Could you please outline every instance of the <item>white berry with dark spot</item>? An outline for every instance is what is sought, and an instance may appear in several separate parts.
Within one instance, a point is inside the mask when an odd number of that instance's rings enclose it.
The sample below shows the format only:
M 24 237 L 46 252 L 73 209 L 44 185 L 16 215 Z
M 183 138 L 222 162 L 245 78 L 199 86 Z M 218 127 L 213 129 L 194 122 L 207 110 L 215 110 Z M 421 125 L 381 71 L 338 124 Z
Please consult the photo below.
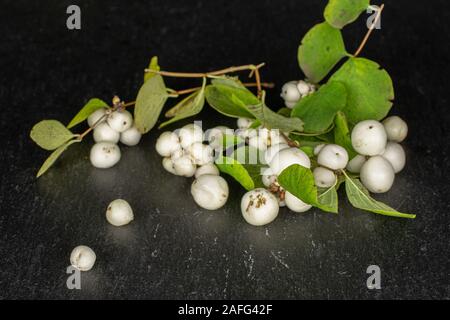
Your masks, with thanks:
M 332 170 L 337 170 L 345 168 L 348 162 L 348 154 L 345 148 L 335 144 L 328 144 L 322 148 L 318 155 L 317 161 L 319 165 L 323 166 Z
M 374 120 L 366 120 L 358 123 L 353 129 L 351 135 L 352 146 L 356 152 L 362 155 L 372 156 L 379 155 L 384 152 L 386 146 L 387 140 L 387 135 L 383 125 L 379 122 Z
M 109 168 L 113 166 L 118 163 L 121 157 L 121 153 L 119 148 L 116 144 L 109 142 L 100 142 L 95 144 L 91 149 L 90 154 L 90 159 L 91 163 L 94 167 L 101 168 Z
M 95 263 L 96 259 L 96 255 L 94 251 L 90 248 L 86 246 L 82 245 L 75 247 L 72 251 L 70 257 L 70 261 L 71 265 L 81 271 L 87 271 L 91 270 Z
M 256 226 L 260 226 L 265 225 L 271 222 L 278 216 L 279 208 L 278 200 L 272 193 L 265 189 L 257 188 L 246 193 L 243 197 L 241 201 L 241 211 L 244 218 L 249 224 Z
M 313 174 L 316 186 L 324 188 L 328 188 L 332 186 L 336 183 L 336 176 L 334 172 L 326 168 L 322 167 L 316 167 L 313 172 Z
M 133 210 L 132 209 L 128 202 L 122 199 L 116 199 L 109 204 L 106 211 L 106 218 L 109 223 L 115 226 L 122 226 L 127 224 L 131 222 L 134 218 Z
M 131 114 L 131 113 L 126 110 L 119 110 L 112 112 L 107 118 L 107 122 L 111 128 L 120 133 L 125 131 L 130 128 L 133 124 L 133 118 Z

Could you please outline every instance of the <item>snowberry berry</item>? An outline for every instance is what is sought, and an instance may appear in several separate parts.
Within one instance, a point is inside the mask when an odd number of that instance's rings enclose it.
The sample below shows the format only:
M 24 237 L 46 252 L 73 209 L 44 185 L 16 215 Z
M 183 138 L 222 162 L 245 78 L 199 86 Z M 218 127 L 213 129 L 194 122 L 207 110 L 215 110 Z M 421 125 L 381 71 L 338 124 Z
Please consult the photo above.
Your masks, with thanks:
M 204 133 L 200 126 L 199 126 L 195 124 L 188 124 L 180 129 L 178 133 L 179 138 L 181 145 L 184 149 L 186 149 L 192 144 L 196 142 L 203 142 Z
M 101 168 L 109 168 L 113 166 L 118 163 L 121 157 L 121 153 L 119 148 L 116 144 L 109 142 L 100 142 L 95 144 L 91 149 L 90 154 L 90 159 L 91 163 L 94 167 Z
M 138 144 L 142 136 L 142 135 L 139 131 L 136 126 L 132 126 L 132 127 L 128 129 L 120 134 L 120 142 L 128 146 L 134 146 Z
M 264 158 L 266 164 L 270 164 L 270 163 L 277 153 L 281 151 L 281 150 L 288 149 L 289 147 L 287 144 L 283 143 L 278 143 L 280 144 L 275 144 L 271 146 L 265 151 Z
M 192 158 L 194 162 L 194 164 L 199 165 L 203 165 L 214 162 L 214 157 L 213 150 L 211 147 L 200 142 L 196 142 L 192 144 L 186 150 Z
M 106 108 L 102 108 L 93 112 L 87 119 L 87 120 L 89 127 L 93 127 L 94 124 L 97 124 L 98 121 L 103 117 L 103 118 L 102 122 L 106 120 L 105 113 L 106 115 L 107 110 Z
M 113 112 L 108 116 L 107 121 L 107 122 L 111 128 L 120 133 L 125 131 L 130 128 L 133 124 L 133 118 L 131 114 L 131 113 L 126 110 L 118 110 Z
M 332 170 L 337 170 L 345 168 L 348 162 L 348 154 L 344 147 L 334 144 L 328 144 L 322 148 L 318 155 L 317 161 L 319 165 L 323 166 Z
M 93 138 L 95 142 L 105 142 L 118 143 L 118 142 L 120 138 L 120 133 L 112 129 L 106 122 L 101 122 L 103 123 L 98 124 L 93 131 Z
M 219 175 L 219 171 L 217 167 L 217 166 L 212 163 L 208 163 L 197 168 L 196 172 L 195 173 L 195 178 L 197 178 L 201 176 L 202 175 L 206 175 L 206 174 L 210 175 L 214 175 L 218 176 Z
M 190 177 L 194 176 L 196 170 L 196 166 L 189 155 L 185 155 L 173 160 L 173 167 L 177 175 L 181 176 Z
M 291 165 L 298 164 L 306 168 L 310 168 L 310 160 L 308 156 L 301 150 L 297 148 L 287 148 L 289 149 L 284 149 L 277 153 L 274 157 L 270 163 L 270 166 L 274 174 L 278 175 L 285 169 Z
M 315 182 L 316 186 L 326 188 L 328 188 L 334 185 L 336 181 L 336 176 L 334 172 L 326 168 L 322 167 L 316 167 L 313 172 Z
M 324 144 L 320 144 L 316 146 L 315 147 L 313 151 L 314 155 L 317 156 L 323 148 L 326 145 Z
M 251 125 L 253 121 L 254 120 L 247 118 L 238 118 L 237 123 L 237 127 L 240 129 L 248 129 Z
M 299 92 L 302 97 L 307 95 L 311 92 L 311 88 L 312 88 L 308 83 L 302 80 L 299 80 L 297 84 L 297 88 Z
M 246 193 L 243 197 L 241 201 L 241 211 L 244 218 L 249 224 L 256 226 L 260 226 L 265 225 L 273 221 L 277 216 L 279 211 L 279 207 L 278 200 L 272 193 L 265 189 L 261 188 L 257 188 Z
M 395 142 L 388 142 L 386 146 L 386 148 L 382 156 L 389 161 L 394 169 L 394 172 L 397 173 L 401 171 L 404 167 L 406 162 L 406 157 L 405 152 L 402 146 L 399 144 Z
M 267 149 L 267 140 L 260 136 L 253 136 L 255 137 L 251 137 L 248 141 L 248 145 L 251 147 L 264 151 Z
M 177 175 L 176 171 L 175 171 L 173 159 L 170 157 L 164 157 L 162 161 L 163 168 L 170 173 Z
M 72 250 L 70 257 L 70 261 L 71 265 L 81 271 L 89 271 L 94 265 L 96 260 L 96 256 L 93 250 L 87 246 L 81 245 L 76 247 Z
M 349 161 L 346 167 L 347 170 L 353 173 L 359 173 L 362 167 L 366 161 L 366 157 L 361 155 L 356 155 L 354 158 Z
M 131 222 L 134 218 L 133 211 L 131 207 L 128 202 L 122 199 L 116 199 L 109 204 L 106 211 L 106 218 L 109 223 L 115 226 L 122 226 L 127 224 Z
M 361 169 L 360 174 L 361 181 L 366 188 L 370 191 L 374 193 L 383 193 L 388 191 L 392 186 L 394 181 L 395 175 L 394 170 L 390 162 L 381 156 L 373 156 L 365 162 Z
M 285 193 L 285 202 L 287 207 L 291 210 L 295 212 L 305 212 L 309 210 L 312 206 L 303 202 L 303 201 L 287 191 Z
M 297 81 L 291 81 L 284 84 L 281 91 L 281 97 L 287 102 L 296 102 L 301 99 L 301 95 L 298 89 L 297 85 Z
M 163 132 L 159 137 L 156 142 L 156 150 L 161 156 L 166 157 L 170 156 L 173 153 L 181 148 L 180 142 L 177 134 L 173 132 L 167 131 L 168 132 Z
M 379 122 L 374 120 L 367 120 L 359 122 L 352 130 L 351 137 L 352 145 L 356 152 L 362 155 L 372 156 L 379 155 L 384 152 L 386 146 L 387 140 L 387 135 L 383 125 Z
M 211 129 L 206 130 L 204 135 L 205 139 L 214 150 L 218 150 L 223 148 L 223 137 L 226 135 L 233 135 L 233 130 L 225 126 L 218 126 Z
M 383 121 L 383 124 L 386 131 L 388 140 L 396 142 L 402 142 L 406 137 L 408 133 L 408 127 L 405 121 L 400 118 L 401 117 L 395 116 L 390 116 Z
M 208 210 L 216 210 L 222 207 L 226 202 L 228 198 L 229 192 L 228 184 L 225 179 L 217 175 L 212 175 L 206 174 L 198 177 L 192 184 L 191 189 L 191 193 L 196 203 L 201 207 Z
M 263 169 L 262 170 L 262 176 L 261 174 L 262 182 L 265 187 L 269 187 L 274 184 L 277 180 L 277 176 L 274 174 L 273 173 L 270 167 L 268 167 Z

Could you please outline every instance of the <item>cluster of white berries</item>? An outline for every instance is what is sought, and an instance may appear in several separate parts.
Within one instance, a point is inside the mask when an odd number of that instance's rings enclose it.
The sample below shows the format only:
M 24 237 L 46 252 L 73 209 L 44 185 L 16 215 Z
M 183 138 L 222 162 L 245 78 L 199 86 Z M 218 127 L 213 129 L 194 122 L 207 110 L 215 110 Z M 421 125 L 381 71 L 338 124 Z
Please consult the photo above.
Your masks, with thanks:
M 228 185 L 225 179 L 220 177 L 218 168 L 214 163 L 214 154 L 215 144 L 218 144 L 219 138 L 228 128 L 224 127 L 217 127 L 204 133 L 201 127 L 195 124 L 189 124 L 173 132 L 168 131 L 161 134 L 156 143 L 156 151 L 163 157 L 162 164 L 167 171 L 175 175 L 187 177 L 195 177 L 191 187 L 191 193 L 195 201 L 199 206 L 208 210 L 215 210 L 220 208 L 226 203 L 229 193 Z M 209 144 L 204 143 L 205 139 Z
M 285 102 L 286 107 L 292 109 L 297 103 L 300 100 L 304 97 L 316 91 L 316 87 L 312 84 L 303 80 L 297 81 L 290 81 L 283 85 L 281 92 L 281 96 Z
M 95 143 L 90 152 L 90 161 L 93 166 L 99 168 L 109 168 L 118 163 L 121 157 L 121 152 L 117 142 L 120 142 L 128 146 L 134 146 L 138 144 L 141 138 L 141 134 L 133 124 L 133 118 L 130 112 L 123 110 L 118 110 L 111 112 L 107 108 L 103 108 L 96 111 L 89 116 L 87 121 L 90 127 L 96 126 L 93 131 L 93 136 Z

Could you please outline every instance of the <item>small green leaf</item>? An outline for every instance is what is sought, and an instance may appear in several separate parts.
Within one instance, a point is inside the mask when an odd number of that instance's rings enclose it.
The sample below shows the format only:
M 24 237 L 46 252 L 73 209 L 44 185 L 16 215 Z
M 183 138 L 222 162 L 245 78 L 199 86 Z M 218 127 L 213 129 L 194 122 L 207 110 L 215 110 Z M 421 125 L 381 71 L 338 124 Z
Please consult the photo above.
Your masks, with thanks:
M 205 101 L 205 92 L 206 80 L 204 77 L 203 81 L 203 85 L 201 89 L 193 93 L 184 99 L 174 107 L 167 112 L 175 117 L 161 124 L 158 128 L 161 128 L 177 121 L 196 115 L 202 111 Z
M 343 147 L 347 150 L 350 160 L 357 155 L 357 154 L 353 148 L 351 141 L 351 137 L 350 132 L 345 114 L 342 112 L 337 112 L 334 122 L 335 123 L 334 134 L 334 142 L 339 145 Z
M 264 102 L 260 102 L 255 105 L 248 105 L 247 108 L 260 123 L 265 127 L 272 129 L 278 129 L 284 132 L 299 131 L 303 131 L 303 121 L 298 118 L 292 118 L 283 116 L 273 111 L 266 106 Z
M 216 160 L 216 164 L 220 171 L 227 174 L 231 176 L 238 182 L 247 190 L 251 190 L 255 188 L 255 183 L 249 173 L 247 169 L 241 163 L 234 159 L 227 157 L 220 157 Z
M 205 94 L 208 104 L 219 112 L 227 116 L 239 118 L 239 117 L 252 118 L 254 117 L 247 109 L 248 105 L 259 103 L 259 100 L 255 97 L 251 91 L 250 91 L 237 81 L 229 79 L 216 79 L 212 81 L 212 84 L 206 87 Z
M 148 69 L 155 71 L 160 71 L 160 67 L 158 64 L 158 58 L 157 56 L 153 56 L 149 64 Z M 145 73 L 144 74 L 144 82 L 145 82 L 156 75 L 156 74 L 151 72 L 147 72 Z
M 360 121 L 369 119 L 380 120 L 386 116 L 391 108 L 394 97 L 394 91 L 392 81 L 388 73 L 384 70 L 376 63 L 370 60 L 363 58 L 350 58 L 347 62 L 342 65 L 330 79 L 330 81 L 341 81 L 346 86 L 347 92 L 347 104 L 343 111 L 351 123 L 356 123 Z
M 51 154 L 45 161 L 39 170 L 36 176 L 37 177 L 39 177 L 45 173 L 55 162 L 68 147 L 73 144 L 81 141 L 82 140 L 75 139 L 70 141 L 69 141 L 64 144 L 51 153 Z
M 353 178 L 346 174 L 345 184 L 347 196 L 351 204 L 355 207 L 364 210 L 383 215 L 402 218 L 408 218 L 412 219 L 417 216 L 412 214 L 401 213 L 394 209 L 381 202 L 377 201 L 371 197 L 368 191 L 362 184 L 358 179 Z
M 290 117 L 291 115 L 291 113 L 292 109 L 285 107 L 280 108 L 277 112 L 279 114 L 286 117 Z
M 346 106 L 347 95 L 345 86 L 342 83 L 334 81 L 321 86 L 319 90 L 314 93 L 303 98 L 297 104 L 292 111 L 291 116 L 300 118 L 304 123 L 304 132 L 317 133 L 325 132 L 332 124 L 337 112 Z
M 84 106 L 75 116 L 66 127 L 69 129 L 73 127 L 87 119 L 92 113 L 99 109 L 103 108 L 107 108 L 109 107 L 105 102 L 101 100 L 96 98 L 91 98 Z
M 330 210 L 330 211 L 336 213 L 338 212 L 338 197 L 336 189 L 336 186 L 332 186 L 328 188 L 318 188 L 318 200 L 321 205 L 331 209 Z
M 155 75 L 149 79 L 143 84 L 138 93 L 134 110 L 135 124 L 139 131 L 144 134 L 151 130 L 154 126 L 168 97 L 167 91 L 163 79 L 160 75 Z
M 340 31 L 330 26 L 326 21 L 315 26 L 309 30 L 302 40 L 298 50 L 298 61 L 301 68 L 308 79 L 316 84 L 321 81 L 341 59 L 347 55 L 342 35 Z
M 63 124 L 56 120 L 43 120 L 38 123 L 33 127 L 31 131 L 30 136 L 34 142 L 38 144 L 42 148 L 48 150 L 55 150 L 76 135 L 66 128 Z
M 335 28 L 341 29 L 346 25 L 356 20 L 362 12 L 368 8 L 370 1 L 368 0 L 329 0 L 324 12 L 324 18 L 329 24 Z
M 337 213 L 337 200 L 335 205 L 330 199 L 330 195 L 322 196 L 319 200 L 319 192 L 317 187 L 315 186 L 313 174 L 311 170 L 300 165 L 294 164 L 285 169 L 278 177 L 279 184 L 286 190 L 304 202 L 319 208 L 325 211 L 330 212 Z

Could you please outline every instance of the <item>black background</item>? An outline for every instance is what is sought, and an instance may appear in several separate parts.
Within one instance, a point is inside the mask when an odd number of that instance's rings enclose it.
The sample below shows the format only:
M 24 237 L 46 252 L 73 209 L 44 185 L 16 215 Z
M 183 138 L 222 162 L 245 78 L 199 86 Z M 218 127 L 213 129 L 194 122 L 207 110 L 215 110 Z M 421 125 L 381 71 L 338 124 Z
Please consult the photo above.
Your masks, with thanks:
M 66 123 L 89 98 L 98 97 L 108 101 L 116 94 L 126 101 L 133 100 L 142 81 L 142 72 L 152 55 L 158 55 L 164 70 L 207 71 L 232 65 L 266 62 L 262 77 L 278 86 L 267 94 L 272 108 L 281 107 L 280 85 L 289 80 L 303 78 L 296 61 L 297 45 L 306 31 L 321 20 L 325 1 L 110 1 L 2 1 L 0 9 L 1 195 L 0 200 L 0 298 L 163 298 L 191 299 L 336 298 L 341 299 L 376 298 L 449 298 L 449 160 L 448 135 L 449 6 L 447 1 L 386 1 L 381 30 L 374 33 L 362 55 L 380 63 L 392 76 L 396 91 L 396 100 L 392 112 L 406 119 L 411 131 L 405 145 L 408 158 L 406 169 L 397 176 L 394 188 L 389 193 L 378 197 L 400 210 L 417 214 L 416 220 L 404 220 L 379 216 L 352 209 L 342 193 L 339 216 L 312 210 L 306 214 L 296 214 L 283 209 L 275 222 L 265 227 L 252 227 L 241 219 L 239 204 L 243 190 L 230 180 L 231 191 L 229 203 L 218 212 L 208 212 L 196 206 L 189 193 L 191 180 L 173 176 L 164 171 L 154 148 L 157 129 L 146 135 L 137 148 L 122 148 L 123 160 L 110 170 L 94 169 L 87 159 L 92 140 L 71 148 L 46 175 L 36 181 L 35 174 L 48 154 L 33 144 L 28 135 L 32 125 L 43 119 L 58 119 Z M 94 270 L 82 274 L 82 290 L 68 290 L 66 269 L 72 248 L 80 243 L 92 247 L 98 256 Z M 116 228 L 106 222 L 104 212 L 108 202 L 119 197 L 127 199 L 134 208 L 136 220 L 128 226 Z M 366 30 L 364 16 L 344 31 L 348 51 L 354 52 Z M 66 27 L 66 9 L 69 4 L 79 4 L 82 11 L 82 30 L 69 32 Z M 382 290 L 368 290 L 366 268 L 373 264 L 379 265 L 382 273 Z M 210 126 L 231 122 L 211 110 L 199 115 Z M 199 82 L 170 79 L 167 86 L 179 89 L 196 86 Z

